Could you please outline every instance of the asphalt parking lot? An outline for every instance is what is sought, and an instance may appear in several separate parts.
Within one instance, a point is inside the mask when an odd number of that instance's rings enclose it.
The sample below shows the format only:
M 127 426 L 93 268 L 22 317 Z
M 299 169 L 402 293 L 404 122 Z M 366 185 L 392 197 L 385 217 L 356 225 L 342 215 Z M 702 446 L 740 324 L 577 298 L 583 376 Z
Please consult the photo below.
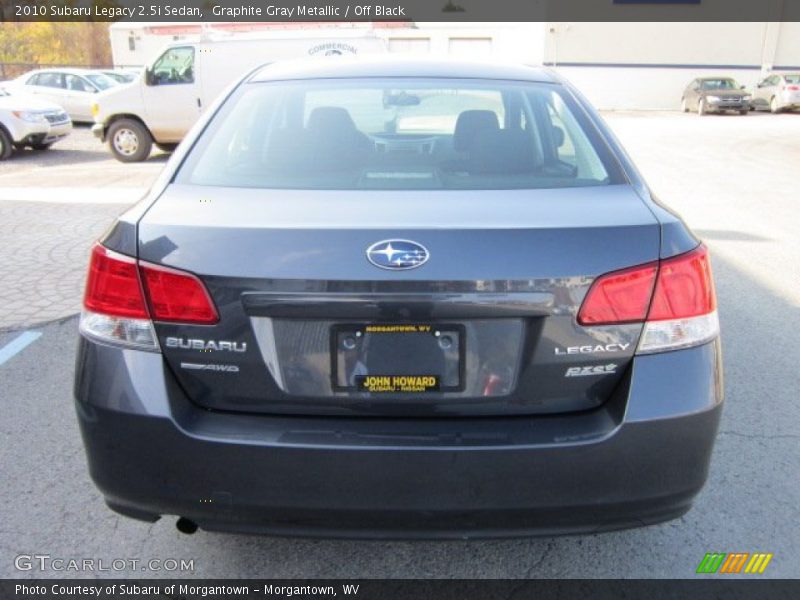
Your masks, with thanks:
M 608 120 L 662 201 L 679 211 L 712 250 L 720 308 L 726 383 L 726 405 L 708 482 L 691 512 L 677 520 L 649 528 L 587 536 L 460 542 L 377 542 L 310 540 L 197 533 L 190 537 L 177 532 L 172 518 L 149 525 L 118 517 L 107 509 L 88 477 L 70 397 L 80 291 L 88 248 L 113 217 L 148 187 L 166 159 L 158 154 L 142 165 L 121 165 L 83 129 L 48 153 L 18 156 L 0 167 L 0 382 L 6 411 L 1 423 L 0 470 L 0 577 L 59 577 L 65 572 L 15 569 L 15 556 L 37 554 L 80 559 L 193 560 L 193 570 L 174 572 L 133 570 L 75 573 L 68 576 L 205 577 L 458 577 L 609 577 L 692 577 L 705 552 L 767 552 L 775 554 L 764 576 L 800 578 L 800 374 L 794 332 L 800 330 L 800 228 L 798 165 L 800 161 L 800 114 L 701 117 L 666 113 L 608 113 Z

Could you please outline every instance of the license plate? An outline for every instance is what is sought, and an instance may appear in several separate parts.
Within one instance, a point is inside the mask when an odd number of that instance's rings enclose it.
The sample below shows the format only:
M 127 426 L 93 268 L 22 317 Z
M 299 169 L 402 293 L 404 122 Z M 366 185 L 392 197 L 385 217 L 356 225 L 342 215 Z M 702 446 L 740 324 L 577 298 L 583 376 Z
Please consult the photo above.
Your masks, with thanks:
M 390 323 L 386 324 L 345 324 L 333 326 L 331 332 L 331 347 L 333 386 L 335 390 L 376 394 L 431 393 L 462 390 L 464 382 L 465 335 L 463 325 L 444 323 Z

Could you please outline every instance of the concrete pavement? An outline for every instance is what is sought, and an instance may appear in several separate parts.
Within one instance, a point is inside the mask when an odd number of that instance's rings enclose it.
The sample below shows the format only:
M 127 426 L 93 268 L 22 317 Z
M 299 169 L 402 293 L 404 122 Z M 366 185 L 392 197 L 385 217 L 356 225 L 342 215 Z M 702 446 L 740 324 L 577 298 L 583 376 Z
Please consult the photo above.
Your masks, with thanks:
M 127 165 L 113 159 L 105 146 L 92 137 L 88 127 L 76 127 L 71 135 L 45 152 L 25 150 L 0 164 L 0 281 L 0 331 L 18 328 L 65 317 L 79 311 L 88 253 L 93 242 L 108 228 L 114 218 L 142 196 L 163 167 L 167 155 L 156 153 L 145 163 Z
M 124 210 L 125 205 L 113 204 L 63 204 L 44 202 L 27 202 L 0 200 L 0 280 L 4 283 L 0 288 L 0 331 L 17 328 L 64 317 L 79 311 L 90 245 L 108 228 L 114 217 Z

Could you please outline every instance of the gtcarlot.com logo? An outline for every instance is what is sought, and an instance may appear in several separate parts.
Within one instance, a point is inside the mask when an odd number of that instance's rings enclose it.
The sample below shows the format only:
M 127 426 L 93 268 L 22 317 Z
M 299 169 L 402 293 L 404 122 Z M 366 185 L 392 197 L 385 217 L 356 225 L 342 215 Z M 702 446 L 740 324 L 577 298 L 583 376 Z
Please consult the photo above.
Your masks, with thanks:
M 90 572 L 139 571 L 172 572 L 194 572 L 194 559 L 182 559 L 166 558 L 162 559 L 120 558 L 58 557 L 54 557 L 48 554 L 20 554 L 15 557 L 14 562 L 15 568 L 20 571 Z
M 762 574 L 773 557 L 772 553 L 707 553 L 695 571 L 699 574 Z

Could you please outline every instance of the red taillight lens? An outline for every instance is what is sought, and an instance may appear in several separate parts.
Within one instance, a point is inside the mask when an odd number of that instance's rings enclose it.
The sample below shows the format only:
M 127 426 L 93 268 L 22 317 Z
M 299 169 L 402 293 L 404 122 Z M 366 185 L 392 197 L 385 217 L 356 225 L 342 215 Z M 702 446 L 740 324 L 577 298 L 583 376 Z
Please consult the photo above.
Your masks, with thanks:
M 708 314 L 716 309 L 716 299 L 709 259 L 707 250 L 703 245 L 693 251 L 661 262 L 652 303 L 647 320 L 654 321 L 686 318 Z
M 155 265 L 140 263 L 140 270 L 145 287 L 147 291 L 153 319 L 163 321 L 202 324 L 213 324 L 218 322 L 218 315 L 213 303 L 203 283 L 195 275 Z
M 602 325 L 632 322 L 674 320 L 709 314 L 716 309 L 716 300 L 707 248 L 700 246 L 694 250 L 669 259 L 603 275 L 593 283 L 578 314 L 578 322 L 582 325 Z
M 649 354 L 697 346 L 711 341 L 719 335 L 719 322 L 716 310 L 716 299 L 708 253 L 705 247 L 701 245 L 693 251 L 662 261 L 604 275 L 594 281 L 578 314 L 578 322 L 582 325 L 591 326 L 635 322 L 645 322 L 637 349 L 637 354 Z
M 197 277 L 191 274 L 155 265 L 140 263 L 137 270 L 137 261 L 133 258 L 113 252 L 98 244 L 92 250 L 84 301 L 84 307 L 91 312 L 116 317 L 143 319 L 202 324 L 212 324 L 218 322 L 218 314 L 204 285 Z M 143 285 L 149 300 L 149 309 L 143 293 Z
M 790 85 L 785 89 L 792 91 L 800 91 L 800 86 L 796 85 Z
M 135 259 L 110 251 L 98 244 L 92 250 L 84 299 L 84 305 L 86 309 L 96 313 L 119 317 L 145 319 L 149 317 L 140 284 Z
M 578 322 L 583 325 L 595 325 L 645 321 L 646 316 L 658 267 L 657 262 L 606 274 L 594 281 L 582 305 L 578 315 Z

